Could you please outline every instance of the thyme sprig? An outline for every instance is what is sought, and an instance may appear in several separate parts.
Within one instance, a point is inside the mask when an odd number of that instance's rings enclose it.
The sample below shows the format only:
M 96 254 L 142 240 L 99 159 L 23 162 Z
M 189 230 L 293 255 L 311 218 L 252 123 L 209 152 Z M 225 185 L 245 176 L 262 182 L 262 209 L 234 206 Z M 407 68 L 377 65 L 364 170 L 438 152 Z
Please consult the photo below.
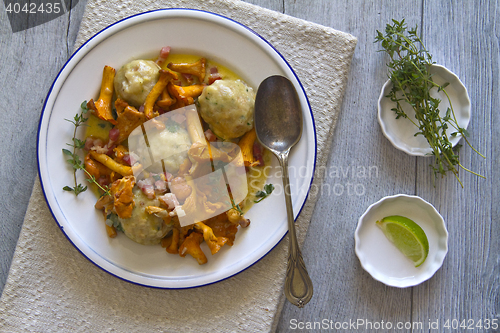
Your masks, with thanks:
M 271 194 L 275 188 L 273 184 L 266 184 L 263 189 L 263 191 L 258 191 L 255 195 L 255 196 L 257 200 L 254 200 L 254 203 L 259 203 Z
M 458 167 L 480 177 L 484 177 L 464 167 L 460 162 L 456 151 L 462 146 L 457 144 L 455 151 L 447 133 L 448 128 L 452 131 L 451 137 L 461 135 L 469 146 L 478 154 L 484 158 L 470 143 L 468 139 L 469 133 L 458 124 L 451 101 L 446 89 L 449 83 L 439 85 L 433 81 L 430 67 L 435 63 L 417 33 L 417 27 L 408 30 L 404 19 L 399 22 L 393 19 L 391 24 L 386 25 L 385 34 L 377 30 L 376 42 L 380 42 L 383 49 L 389 56 L 391 61 L 387 65 L 389 69 L 389 76 L 393 86 L 387 97 L 397 104 L 392 110 L 396 113 L 396 118 L 407 118 L 419 129 L 415 135 L 423 135 L 431 146 L 434 162 L 431 166 L 436 177 L 439 175 L 443 176 L 448 172 L 452 172 L 463 188 L 462 183 L 458 175 Z M 448 100 L 450 107 L 446 110 L 445 115 L 441 117 L 439 108 L 441 100 L 431 96 L 431 89 L 437 89 L 438 92 L 442 91 Z M 403 108 L 405 104 L 410 105 L 415 112 L 416 123 L 407 115 Z
M 85 117 L 88 112 L 87 102 L 85 101 L 80 104 L 82 111 L 76 114 L 73 119 L 64 119 L 74 125 L 74 131 L 72 141 L 72 143 L 67 143 L 67 145 L 73 148 L 72 151 L 67 149 L 62 149 L 63 154 L 70 157 L 67 161 L 73 168 L 74 187 L 64 185 L 63 190 L 73 192 L 76 196 L 81 193 L 86 191 L 88 188 L 77 181 L 77 170 L 81 170 L 85 172 L 88 182 L 96 184 L 99 189 L 103 192 L 103 195 L 110 195 L 109 188 L 101 185 L 96 181 L 95 177 L 88 172 L 85 168 L 84 162 L 80 158 L 77 151 L 85 146 L 85 142 L 76 137 L 77 129 L 81 126 L 85 126 L 85 122 L 89 119 Z

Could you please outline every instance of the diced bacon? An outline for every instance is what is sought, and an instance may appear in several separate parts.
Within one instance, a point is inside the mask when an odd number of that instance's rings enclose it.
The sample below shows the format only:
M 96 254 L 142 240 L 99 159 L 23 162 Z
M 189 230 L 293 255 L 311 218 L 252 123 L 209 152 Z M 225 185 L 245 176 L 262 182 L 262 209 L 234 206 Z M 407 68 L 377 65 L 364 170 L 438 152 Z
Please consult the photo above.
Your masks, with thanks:
M 154 179 L 151 177 L 143 180 L 141 180 L 137 182 L 137 186 L 139 187 L 146 197 L 150 199 L 154 199 L 155 197 L 154 183 Z
M 118 139 L 120 134 L 119 129 L 115 128 L 114 128 L 109 131 L 109 140 L 113 142 L 116 142 Z
M 147 123 L 150 125 L 154 126 L 157 130 L 161 130 L 165 129 L 165 124 L 163 122 L 156 120 L 158 119 L 153 118 Z
M 176 197 L 175 194 L 171 193 L 167 193 L 157 198 L 160 200 L 161 204 L 162 203 L 170 209 L 174 209 L 176 207 L 180 205 L 179 202 Z
M 84 144 L 84 148 L 83 149 L 87 151 L 94 151 L 100 154 L 112 155 L 114 152 L 113 150 L 116 146 L 111 138 L 113 138 L 113 136 L 117 133 L 111 132 L 112 130 L 110 132 L 110 139 L 109 139 L 107 144 L 104 144 L 103 140 L 98 138 L 91 137 L 87 137 Z M 115 132 L 118 131 L 117 129 Z
M 264 165 L 263 154 L 263 148 L 260 143 L 256 142 L 255 141 L 253 148 L 253 154 L 255 159 L 259 161 L 259 165 Z
M 155 198 L 155 194 L 154 185 L 144 185 L 141 189 L 144 194 L 149 199 L 153 199 Z
M 194 78 L 192 74 L 183 73 L 182 75 L 185 80 L 187 81 L 188 85 L 192 84 L 194 82 Z
M 219 73 L 217 67 L 211 67 L 209 71 L 210 71 L 210 74 L 208 79 L 208 83 L 209 85 L 213 83 L 217 80 L 222 79 L 222 78 Z
M 101 176 L 97 181 L 102 187 L 108 186 L 110 184 L 110 180 L 106 177 L 105 176 Z
M 93 146 L 98 146 L 102 147 L 103 145 L 103 141 L 100 139 L 94 139 L 93 142 Z
M 95 146 L 91 147 L 91 150 L 94 151 L 99 154 L 106 154 L 107 156 L 109 149 L 106 147 L 99 146 L 97 145 L 93 145 Z
M 137 184 L 138 187 L 141 188 L 144 186 L 150 185 L 154 185 L 154 178 L 150 177 L 149 178 L 143 179 L 138 181 Z
M 182 114 L 176 113 L 178 114 L 175 114 L 170 118 L 174 121 L 180 124 L 184 122 L 186 119 L 186 117 Z
M 108 149 L 106 154 L 110 156 L 112 156 L 114 154 L 114 150 L 116 147 L 116 145 L 115 144 L 111 144 L 111 142 L 110 142 L 104 147 Z
M 93 147 L 94 143 L 94 139 L 91 137 L 87 137 L 85 142 L 84 149 L 86 151 L 88 151 Z
M 168 56 L 171 50 L 170 46 L 167 46 L 163 47 L 160 51 L 160 57 L 166 59 Z
M 186 214 L 184 210 L 183 211 L 182 206 L 176 206 L 173 211 L 169 213 L 170 216 L 174 216 L 177 215 L 178 217 L 182 217 L 186 216 Z
M 206 138 L 209 142 L 213 142 L 217 140 L 217 136 L 210 130 L 212 129 L 209 129 L 204 132 Z
M 163 180 L 158 180 L 154 183 L 155 191 L 158 193 L 165 193 L 167 190 L 167 182 Z
M 84 149 L 88 151 L 92 150 L 102 154 L 107 154 L 108 152 L 108 147 L 104 145 L 102 140 L 97 138 L 87 137 L 85 142 Z
M 160 53 L 158 58 L 156 61 L 157 64 L 161 66 L 166 59 L 168 57 L 171 50 L 172 49 L 168 46 L 164 46 L 160 51 Z
M 129 152 L 130 164 L 132 166 L 136 164 L 140 159 L 138 155 L 133 152 Z
M 130 155 L 129 154 L 125 154 L 127 155 L 124 155 L 122 159 L 127 165 L 132 166 L 131 161 L 132 159 Z
M 210 85 L 214 83 L 216 81 L 222 79 L 222 77 L 218 74 L 213 74 L 209 76 L 208 84 Z
M 169 182 L 172 180 L 173 176 L 172 174 L 168 172 L 164 172 L 165 179 L 168 183 Z

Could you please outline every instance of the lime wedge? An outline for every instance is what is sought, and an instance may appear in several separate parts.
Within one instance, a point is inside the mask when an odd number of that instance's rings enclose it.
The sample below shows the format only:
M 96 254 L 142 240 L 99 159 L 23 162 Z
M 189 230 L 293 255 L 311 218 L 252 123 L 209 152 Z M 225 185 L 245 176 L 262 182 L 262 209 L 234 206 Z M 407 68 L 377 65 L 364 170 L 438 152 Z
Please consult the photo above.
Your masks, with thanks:
M 429 245 L 427 237 L 422 228 L 416 223 L 410 219 L 402 216 L 394 215 L 396 216 L 388 216 L 377 222 L 376 223 L 381 229 L 387 238 L 409 259 L 414 263 L 415 267 L 420 266 L 425 260 L 429 251 Z

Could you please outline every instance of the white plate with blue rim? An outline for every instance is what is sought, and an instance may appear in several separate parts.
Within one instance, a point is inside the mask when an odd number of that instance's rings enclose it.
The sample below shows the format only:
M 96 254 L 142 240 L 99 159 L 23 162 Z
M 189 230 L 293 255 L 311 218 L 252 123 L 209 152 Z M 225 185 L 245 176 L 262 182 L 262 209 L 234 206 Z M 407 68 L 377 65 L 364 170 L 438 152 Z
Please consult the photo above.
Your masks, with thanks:
M 432 156 L 432 150 L 429 144 L 423 135 L 414 135 L 419 131 L 412 121 L 416 123 L 415 114 L 414 110 L 406 103 L 402 104 L 403 109 L 410 119 L 402 118 L 396 119 L 396 114 L 392 109 L 396 107 L 396 103 L 390 100 L 387 96 L 390 92 L 392 88 L 392 83 L 389 79 L 383 86 L 378 101 L 378 121 L 384 135 L 391 143 L 396 148 L 410 155 L 417 156 Z M 431 90 L 431 97 L 441 99 L 439 107 L 441 117 L 444 117 L 451 102 L 457 123 L 460 127 L 466 129 L 469 123 L 471 116 L 471 105 L 467 90 L 465 86 L 455 74 L 443 66 L 434 64 L 430 69 L 433 81 L 439 85 L 450 83 L 446 88 L 447 95 L 442 91 L 438 91 L 437 87 Z M 449 127 L 446 132 L 453 146 L 457 145 L 462 135 L 450 136 L 455 130 L 449 121 Z
M 104 65 L 118 68 L 133 59 L 156 56 L 161 48 L 167 44 L 172 48 L 172 53 L 195 54 L 209 58 L 231 69 L 256 90 L 261 81 L 272 74 L 284 75 L 292 81 L 299 95 L 303 113 L 303 132 L 301 140 L 291 153 L 289 165 L 290 169 L 300 170 L 300 176 L 291 178 L 293 209 L 295 217 L 299 214 L 307 198 L 314 173 L 316 154 L 316 136 L 313 116 L 304 89 L 290 66 L 279 52 L 263 38 L 245 26 L 228 18 L 204 11 L 185 9 L 165 9 L 135 15 L 113 24 L 98 33 L 78 49 L 60 71 L 51 88 L 46 99 L 40 121 L 38 137 L 38 165 L 43 192 L 53 216 L 68 240 L 91 262 L 110 274 L 127 281 L 144 286 L 175 289 L 197 287 L 221 281 L 243 271 L 258 261 L 274 248 L 287 232 L 286 213 L 279 175 L 272 172 L 267 182 L 275 185 L 276 189 L 271 196 L 253 206 L 246 215 L 252 222 L 248 228 L 239 230 L 233 247 L 224 246 L 216 255 L 207 254 L 208 263 L 200 266 L 193 258 L 169 254 L 159 246 L 145 246 L 134 242 L 122 234 L 112 240 L 106 235 L 102 214 L 93 207 L 97 199 L 94 193 L 87 191 L 75 197 L 73 193 L 62 191 L 63 187 L 73 183 L 71 166 L 65 161 L 62 150 L 73 137 L 73 126 L 64 119 L 69 119 L 79 112 L 79 106 L 82 101 L 98 97 Z M 83 174 L 78 181 L 84 183 Z M 278 167 L 274 159 L 272 167 Z

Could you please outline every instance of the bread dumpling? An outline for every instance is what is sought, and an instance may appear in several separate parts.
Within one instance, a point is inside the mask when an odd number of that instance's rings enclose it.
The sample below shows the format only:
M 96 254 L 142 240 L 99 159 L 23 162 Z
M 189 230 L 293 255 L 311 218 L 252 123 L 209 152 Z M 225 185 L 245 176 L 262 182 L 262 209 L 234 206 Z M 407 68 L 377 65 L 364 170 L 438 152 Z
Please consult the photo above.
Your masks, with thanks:
M 240 80 L 217 80 L 211 85 L 204 88 L 203 93 L 198 97 L 199 111 L 201 116 L 215 134 L 225 140 L 237 138 L 241 136 L 253 128 L 253 122 L 255 99 L 255 94 L 253 89 Z
M 114 81 L 114 85 L 117 97 L 124 100 L 134 107 L 140 107 L 145 101 L 147 96 L 158 80 L 160 67 L 153 61 L 149 60 L 134 60 L 121 67 L 116 73 Z

